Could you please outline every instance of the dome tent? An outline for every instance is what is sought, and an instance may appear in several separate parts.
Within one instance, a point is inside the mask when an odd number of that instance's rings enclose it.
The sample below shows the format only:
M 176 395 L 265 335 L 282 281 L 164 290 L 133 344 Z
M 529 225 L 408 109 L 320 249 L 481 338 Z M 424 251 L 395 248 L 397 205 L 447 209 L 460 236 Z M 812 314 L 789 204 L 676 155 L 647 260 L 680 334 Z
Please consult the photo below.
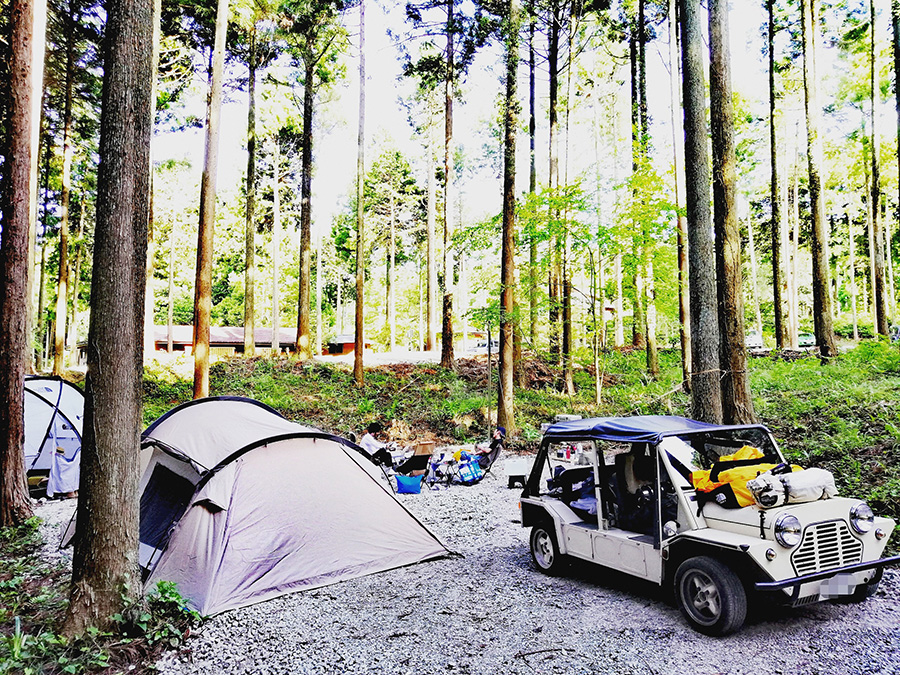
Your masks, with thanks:
M 140 562 L 147 587 L 159 580 L 173 581 L 192 608 L 207 616 L 295 591 L 313 588 L 446 555 L 448 549 L 398 502 L 388 487 L 380 481 L 382 474 L 350 441 L 288 421 L 271 408 L 250 399 L 223 397 L 193 400 L 170 411 L 145 430 L 142 439 Z
M 31 485 L 38 485 L 46 476 L 48 497 L 76 491 L 79 485 L 84 405 L 84 395 L 78 387 L 58 377 L 40 376 L 26 376 L 24 383 L 25 468 Z

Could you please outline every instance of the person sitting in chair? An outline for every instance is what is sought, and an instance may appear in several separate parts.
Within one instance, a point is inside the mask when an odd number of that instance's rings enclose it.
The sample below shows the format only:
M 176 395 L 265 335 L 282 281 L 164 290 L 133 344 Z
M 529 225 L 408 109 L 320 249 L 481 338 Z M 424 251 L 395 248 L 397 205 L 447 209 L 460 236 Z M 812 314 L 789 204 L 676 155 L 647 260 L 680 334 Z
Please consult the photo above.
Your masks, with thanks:
M 494 431 L 492 438 L 488 446 L 476 449 L 476 459 L 483 470 L 490 467 L 504 448 L 504 443 L 506 432 L 505 428 L 498 426 Z
M 390 453 L 386 448 L 386 443 L 379 440 L 378 436 L 382 435 L 383 427 L 379 422 L 375 421 L 369 424 L 359 443 L 360 447 L 377 463 L 382 464 L 388 467 L 392 467 L 392 457 Z

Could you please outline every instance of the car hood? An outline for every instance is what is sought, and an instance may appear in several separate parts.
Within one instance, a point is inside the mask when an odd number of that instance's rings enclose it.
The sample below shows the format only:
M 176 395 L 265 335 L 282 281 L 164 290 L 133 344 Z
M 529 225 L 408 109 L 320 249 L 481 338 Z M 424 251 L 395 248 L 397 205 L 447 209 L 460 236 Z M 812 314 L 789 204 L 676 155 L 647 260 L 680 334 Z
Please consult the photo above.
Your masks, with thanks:
M 702 511 L 708 527 L 749 534 L 753 534 L 758 537 L 761 525 L 766 533 L 766 538 L 772 538 L 772 529 L 777 518 L 783 513 L 790 513 L 798 518 L 801 524 L 805 526 L 810 523 L 839 518 L 847 519 L 851 508 L 862 501 L 857 499 L 836 497 L 799 504 L 791 504 L 769 509 L 763 509 L 755 505 L 734 509 L 728 509 L 712 502 L 705 504 Z

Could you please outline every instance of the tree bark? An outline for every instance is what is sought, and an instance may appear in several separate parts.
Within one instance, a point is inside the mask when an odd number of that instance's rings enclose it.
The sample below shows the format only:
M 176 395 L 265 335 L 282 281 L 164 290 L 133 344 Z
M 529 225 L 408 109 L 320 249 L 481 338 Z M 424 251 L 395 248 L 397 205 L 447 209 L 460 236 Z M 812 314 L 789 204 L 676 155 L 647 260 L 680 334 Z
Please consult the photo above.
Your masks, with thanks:
M 218 164 L 220 121 L 223 92 L 223 77 L 226 35 L 228 19 L 229 0 L 218 0 L 216 20 L 216 28 L 207 117 L 204 170 L 202 174 L 194 310 L 194 380 L 193 395 L 194 399 L 209 396 L 209 348 L 212 296 L 212 265 Z
M 716 305 L 715 257 L 709 206 L 709 170 L 706 140 L 707 136 L 700 13 L 699 5 L 691 0 L 679 0 L 682 43 L 682 62 L 684 109 L 686 185 L 689 249 L 690 301 L 692 343 L 692 371 L 691 378 L 692 414 L 695 419 L 719 424 L 722 420 L 722 402 L 719 381 L 719 330 Z
M 311 195 L 312 173 L 313 117 L 314 112 L 315 64 L 310 56 L 306 63 L 304 84 L 301 189 L 300 254 L 298 314 L 296 343 L 297 355 L 301 362 L 311 357 L 310 331 L 310 287 L 311 265 Z
M 273 156 L 273 206 L 272 249 L 272 304 L 271 319 L 272 333 L 270 347 L 270 354 L 274 358 L 280 354 L 280 253 L 281 229 L 281 207 L 280 196 L 281 180 L 280 161 L 280 138 L 277 132 L 274 139 Z
M 444 179 L 444 197 L 443 212 L 444 220 L 443 243 L 443 283 L 444 287 L 441 356 L 441 367 L 450 370 L 455 370 L 452 322 L 453 303 L 451 290 L 453 271 L 450 261 L 450 251 L 452 231 L 453 177 L 453 94 L 454 72 L 454 0 L 447 0 L 446 52 L 445 97 Z
M 775 58 L 774 54 L 775 34 L 774 0 L 767 0 L 768 22 L 767 42 L 769 78 L 769 120 L 771 228 L 773 306 L 776 347 L 779 351 L 785 348 L 787 341 L 787 333 L 784 318 L 782 291 L 783 278 L 782 269 L 781 224 L 781 209 L 777 146 L 776 121 L 776 97 Z
M 354 377 L 357 386 L 363 386 L 364 382 L 363 354 L 364 342 L 364 259 L 364 192 L 365 170 L 364 165 L 365 125 L 365 0 L 360 0 L 359 90 L 358 133 L 356 191 L 356 289 L 355 312 Z
M 507 0 L 507 13 L 503 27 L 503 37 L 505 44 L 505 80 L 503 166 L 501 273 L 501 306 L 498 405 L 497 425 L 505 428 L 511 436 L 516 429 L 514 407 L 514 345 L 515 319 L 514 307 L 515 299 L 515 218 L 516 196 L 515 188 L 516 170 L 516 135 L 518 123 L 517 81 L 519 20 L 517 0 Z
M 674 180 L 676 204 L 679 210 L 677 218 L 677 249 L 679 296 L 679 322 L 682 370 L 682 387 L 689 392 L 691 367 L 691 348 L 687 240 L 687 219 L 681 212 L 684 207 L 684 193 L 683 178 L 684 172 L 683 125 L 680 113 L 681 93 L 679 78 L 677 11 L 676 0 L 669 0 L 669 54 L 670 86 L 674 159 Z
M 858 292 L 856 278 L 856 248 L 854 224 L 848 213 L 844 213 L 844 218 L 848 233 L 850 291 L 852 310 L 853 334 L 853 340 L 859 340 L 858 323 Z
M 59 236 L 59 270 L 57 288 L 53 374 L 60 377 L 65 369 L 65 347 L 69 268 L 68 244 L 71 185 L 71 171 L 74 148 L 72 141 L 72 109 L 73 85 L 75 73 L 74 62 L 75 42 L 76 32 L 75 28 L 77 20 L 70 1 L 66 24 L 65 49 L 66 54 L 63 121 L 63 161 L 61 182 Z
M 557 196 L 559 185 L 558 154 L 558 75 L 560 11 L 558 0 L 553 0 L 550 4 L 550 25 L 548 31 L 548 50 L 549 92 L 548 107 L 549 129 L 549 187 L 552 200 Z M 555 208 L 552 204 L 549 208 L 549 218 L 553 229 L 550 237 L 548 290 L 549 300 L 549 344 L 551 355 L 558 363 L 562 359 L 560 326 L 561 293 L 559 236 L 556 230 L 556 222 L 558 218 Z
M 537 191 L 536 135 L 536 71 L 534 40 L 536 23 L 535 0 L 529 0 L 528 12 L 529 18 L 528 48 L 529 52 L 529 154 L 530 161 L 529 184 L 529 194 L 533 197 Z M 536 347 L 537 335 L 537 308 L 538 304 L 537 289 L 537 276 L 538 262 L 537 239 L 533 231 L 529 239 L 529 333 L 532 349 Z M 900 115 L 900 107 L 897 114 Z
M 431 103 L 429 99 L 429 115 L 427 131 L 428 135 L 427 154 L 427 201 L 426 205 L 427 263 L 427 315 L 426 319 L 427 323 L 425 351 L 434 351 L 437 343 L 436 331 L 438 280 L 436 259 L 437 253 L 436 226 L 436 189 L 434 155 L 433 119 L 431 113 Z
M 820 171 L 823 163 L 822 143 L 818 133 L 821 111 L 818 103 L 816 61 L 818 23 L 813 11 L 814 5 L 811 0 L 802 0 L 805 108 L 807 121 L 807 148 L 810 198 L 813 224 L 812 240 L 813 276 L 813 314 L 816 338 L 822 357 L 830 357 L 838 355 L 833 326 L 833 315 L 830 291 L 830 274 L 827 256 L 828 235 L 825 216 L 825 201 L 822 192 Z
M 255 20 L 251 28 L 248 63 L 248 114 L 247 147 L 248 153 L 246 183 L 245 244 L 244 305 L 244 356 L 249 357 L 255 355 L 255 280 L 256 276 L 255 245 L 256 222 L 255 217 L 256 183 L 256 126 L 255 122 L 256 106 L 257 44 L 257 30 Z
M 41 11 L 40 3 L 30 0 L 12 0 L 9 6 L 10 36 L 10 80 L 4 84 L 7 107 L 4 150 L 5 161 L 2 190 L 3 226 L 0 254 L 0 345 L 0 386 L 7 396 L 5 405 L 0 406 L 0 527 L 19 525 L 32 515 L 26 484 L 26 472 L 24 464 L 24 378 L 28 356 L 28 323 L 29 233 L 32 214 L 31 175 L 38 162 L 37 154 L 32 146 L 32 127 L 39 122 L 34 116 L 33 98 L 40 98 L 40 92 L 34 89 L 33 52 L 40 42 L 34 33 L 36 13 Z
M 138 560 L 139 505 L 138 497 L 146 243 L 149 214 L 149 154 L 151 131 L 152 25 L 152 0 L 108 0 L 107 10 L 96 222 L 83 440 L 71 594 L 63 632 L 69 635 L 82 634 L 88 626 L 106 627 L 112 616 L 137 600 L 141 590 Z
M 872 178 L 870 196 L 873 218 L 873 227 L 875 243 L 875 284 L 874 288 L 876 324 L 875 329 L 878 334 L 887 336 L 889 331 L 887 296 L 885 281 L 885 258 L 883 226 L 880 216 L 880 202 L 881 198 L 878 141 L 876 127 L 876 104 L 877 96 L 875 26 L 876 22 L 875 1 L 870 0 L 869 6 L 870 22 L 869 69 L 871 131 L 871 174 Z
M 712 138 L 714 219 L 716 242 L 716 257 L 722 378 L 723 422 L 731 424 L 752 423 L 756 421 L 747 371 L 741 254 L 741 241 L 736 199 L 736 164 L 727 0 L 710 0 L 709 11 L 710 57 L 710 114 Z

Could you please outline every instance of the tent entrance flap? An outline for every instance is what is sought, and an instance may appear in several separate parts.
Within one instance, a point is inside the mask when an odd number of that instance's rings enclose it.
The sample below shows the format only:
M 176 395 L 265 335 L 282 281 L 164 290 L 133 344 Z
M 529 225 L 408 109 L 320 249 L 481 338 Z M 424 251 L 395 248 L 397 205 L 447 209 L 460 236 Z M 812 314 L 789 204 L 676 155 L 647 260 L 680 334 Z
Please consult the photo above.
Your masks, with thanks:
M 159 463 L 154 468 L 141 497 L 140 508 L 140 542 L 155 549 L 159 548 L 165 544 L 165 539 L 170 529 L 184 514 L 195 490 L 194 483 Z

